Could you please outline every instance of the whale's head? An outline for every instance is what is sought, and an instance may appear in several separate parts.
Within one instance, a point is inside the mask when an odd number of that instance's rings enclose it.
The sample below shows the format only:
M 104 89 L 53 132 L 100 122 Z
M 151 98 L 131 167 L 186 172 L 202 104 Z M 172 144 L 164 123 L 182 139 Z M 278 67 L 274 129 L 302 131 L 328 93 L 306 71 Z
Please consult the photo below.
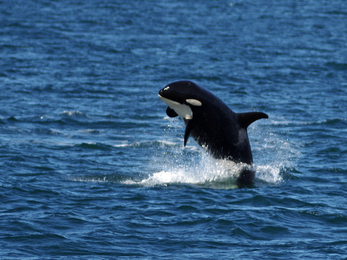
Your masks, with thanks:
M 193 82 L 189 81 L 178 81 L 169 84 L 159 91 L 159 96 L 162 101 L 166 103 L 169 107 L 167 111 L 167 114 L 172 117 L 179 115 L 181 117 L 186 120 L 190 120 L 193 119 L 193 111 L 194 107 L 201 107 L 203 103 L 199 98 L 199 94 L 202 88 Z

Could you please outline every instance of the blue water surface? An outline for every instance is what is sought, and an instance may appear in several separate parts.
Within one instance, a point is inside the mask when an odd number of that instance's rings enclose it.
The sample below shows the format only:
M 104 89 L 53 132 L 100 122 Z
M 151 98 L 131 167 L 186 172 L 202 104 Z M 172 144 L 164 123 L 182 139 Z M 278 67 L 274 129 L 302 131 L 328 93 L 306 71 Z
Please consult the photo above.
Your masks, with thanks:
M 305 1 L 243 0 L 234 1 L 93 1 L 3 0 L 0 6 L 0 259 L 347 259 L 347 1 L 309 0 Z M 183 147 L 184 123 L 167 117 L 165 104 L 158 98 L 158 91 L 169 83 L 181 79 L 192 80 L 217 95 L 235 112 L 261 111 L 269 114 L 269 119 L 255 122 L 248 130 L 253 153 L 256 176 L 254 186 L 240 189 L 234 184 L 239 167 L 228 162 L 213 159 L 190 138 L 187 147 Z

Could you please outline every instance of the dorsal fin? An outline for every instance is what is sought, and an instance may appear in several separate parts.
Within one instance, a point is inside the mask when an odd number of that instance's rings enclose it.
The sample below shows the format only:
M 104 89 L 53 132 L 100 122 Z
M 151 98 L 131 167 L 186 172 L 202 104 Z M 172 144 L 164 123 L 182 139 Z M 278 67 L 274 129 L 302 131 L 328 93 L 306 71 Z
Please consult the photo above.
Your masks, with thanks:
M 248 126 L 255 121 L 259 119 L 266 118 L 268 118 L 268 115 L 264 113 L 260 112 L 249 112 L 247 113 L 238 113 L 236 114 L 238 118 L 239 123 L 241 127 L 247 129 Z
M 167 106 L 166 113 L 169 117 L 177 117 L 178 115 L 172 108 L 168 107 Z

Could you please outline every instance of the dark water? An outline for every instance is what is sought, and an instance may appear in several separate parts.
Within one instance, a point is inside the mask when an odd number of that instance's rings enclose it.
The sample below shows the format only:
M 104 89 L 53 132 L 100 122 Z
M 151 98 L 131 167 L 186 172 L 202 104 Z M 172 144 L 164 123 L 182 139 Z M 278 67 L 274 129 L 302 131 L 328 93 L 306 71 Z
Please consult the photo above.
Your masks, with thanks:
M 347 259 L 347 1 L 296 1 L 165 1 L 50 1 L 46 0 L 12 1 L 0 1 L 0 219 L 0 259 L 123 259 Z M 180 120 L 169 119 L 165 113 L 166 107 L 156 94 L 168 83 L 182 79 L 190 79 L 207 88 L 222 99 L 236 112 L 259 111 L 267 113 L 270 118 L 253 123 L 249 129 L 257 179 L 252 187 L 235 189 L 237 166 L 210 158 L 191 138 L 183 148 L 184 125 Z

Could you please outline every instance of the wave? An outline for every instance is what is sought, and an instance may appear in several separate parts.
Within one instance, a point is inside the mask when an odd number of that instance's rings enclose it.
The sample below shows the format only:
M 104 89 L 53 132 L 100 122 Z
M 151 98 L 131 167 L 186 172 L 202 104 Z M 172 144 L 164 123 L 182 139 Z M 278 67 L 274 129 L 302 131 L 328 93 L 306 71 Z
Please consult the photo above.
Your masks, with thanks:
M 267 121 L 270 122 L 272 126 L 318 126 L 322 125 L 335 126 L 340 126 L 338 125 L 346 126 L 347 122 L 347 118 L 341 117 L 335 117 L 317 120 L 318 121 L 307 121 L 303 119 L 299 120 L 300 119 L 296 119 L 288 118 L 284 116 L 278 116 L 274 115 L 273 117 Z M 305 110 L 300 111 L 305 113 Z

